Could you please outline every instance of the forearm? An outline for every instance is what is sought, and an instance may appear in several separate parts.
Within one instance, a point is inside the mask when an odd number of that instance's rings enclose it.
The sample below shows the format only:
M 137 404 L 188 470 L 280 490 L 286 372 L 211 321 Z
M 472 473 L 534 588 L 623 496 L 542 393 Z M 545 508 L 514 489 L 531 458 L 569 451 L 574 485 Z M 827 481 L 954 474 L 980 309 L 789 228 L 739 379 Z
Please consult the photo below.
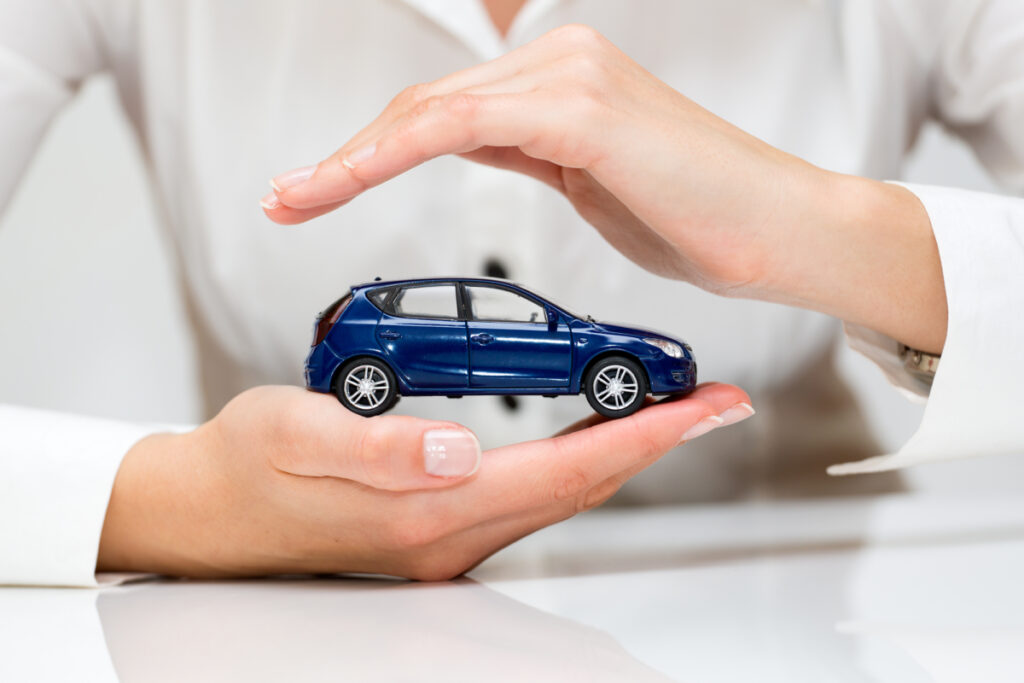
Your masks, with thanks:
M 811 175 L 804 202 L 794 202 L 793 212 L 781 211 L 789 225 L 779 225 L 777 234 L 788 235 L 779 247 L 788 253 L 777 259 L 786 265 L 776 269 L 760 289 L 762 298 L 815 310 L 874 329 L 914 348 L 940 354 L 945 344 L 947 321 L 947 302 L 939 253 L 927 211 L 914 194 L 900 186 L 857 177 L 821 171 Z

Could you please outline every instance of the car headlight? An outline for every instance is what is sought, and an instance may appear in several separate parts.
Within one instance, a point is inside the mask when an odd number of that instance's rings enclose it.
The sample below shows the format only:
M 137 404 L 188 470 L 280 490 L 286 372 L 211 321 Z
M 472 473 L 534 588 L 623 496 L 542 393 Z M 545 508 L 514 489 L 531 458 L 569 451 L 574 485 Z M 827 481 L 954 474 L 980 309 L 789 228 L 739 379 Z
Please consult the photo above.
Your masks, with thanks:
M 678 344 L 667 340 L 654 338 L 645 338 L 643 341 L 658 348 L 671 358 L 681 358 L 684 356 L 682 347 Z

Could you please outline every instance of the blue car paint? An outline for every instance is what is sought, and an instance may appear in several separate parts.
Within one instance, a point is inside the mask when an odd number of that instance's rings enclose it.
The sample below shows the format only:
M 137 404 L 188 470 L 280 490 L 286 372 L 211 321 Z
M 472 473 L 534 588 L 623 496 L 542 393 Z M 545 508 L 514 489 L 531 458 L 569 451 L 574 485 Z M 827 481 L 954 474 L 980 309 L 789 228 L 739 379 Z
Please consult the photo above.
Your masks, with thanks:
M 467 327 L 471 342 L 469 347 L 470 387 L 507 389 L 534 388 L 567 389 L 570 383 L 573 360 L 572 337 L 569 326 L 563 320 L 556 320 L 553 325 L 545 321 L 534 323 L 486 321 L 467 321 Z
M 377 344 L 391 368 L 410 386 L 431 387 L 439 389 L 464 389 L 468 382 L 468 347 L 466 321 L 457 320 L 442 320 L 399 317 L 381 313 L 377 329 Z
M 688 393 L 696 385 L 696 366 L 691 348 L 682 341 L 654 331 L 582 319 L 512 282 L 483 278 L 428 278 L 422 279 L 367 283 L 350 288 L 351 300 L 324 338 L 310 349 L 305 365 L 306 385 L 313 390 L 330 394 L 336 371 L 350 359 L 370 356 L 384 361 L 395 372 L 400 395 L 540 394 L 552 395 L 581 393 L 585 373 L 592 363 L 609 355 L 627 355 L 640 362 L 646 373 L 651 394 Z M 401 286 L 432 283 L 484 284 L 508 289 L 540 304 L 547 312 L 548 320 L 534 323 L 479 321 L 467 319 L 464 309 L 458 321 L 396 316 L 384 312 L 367 297 L 372 293 Z M 643 339 L 663 339 L 682 346 L 683 358 L 672 358 Z

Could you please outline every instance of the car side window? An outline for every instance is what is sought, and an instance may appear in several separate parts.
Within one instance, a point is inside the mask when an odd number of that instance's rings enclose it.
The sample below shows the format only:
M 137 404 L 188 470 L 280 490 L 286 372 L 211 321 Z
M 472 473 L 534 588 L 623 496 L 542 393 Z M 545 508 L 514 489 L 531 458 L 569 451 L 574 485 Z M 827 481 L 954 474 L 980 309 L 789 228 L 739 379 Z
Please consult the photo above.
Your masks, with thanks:
M 506 289 L 493 287 L 467 285 L 465 289 L 472 318 L 479 321 L 493 321 L 539 323 L 546 323 L 546 315 L 543 307 L 532 300 Z
M 459 319 L 455 285 L 450 284 L 409 287 L 405 288 L 398 292 L 391 304 L 393 315 L 409 317 L 444 319 Z

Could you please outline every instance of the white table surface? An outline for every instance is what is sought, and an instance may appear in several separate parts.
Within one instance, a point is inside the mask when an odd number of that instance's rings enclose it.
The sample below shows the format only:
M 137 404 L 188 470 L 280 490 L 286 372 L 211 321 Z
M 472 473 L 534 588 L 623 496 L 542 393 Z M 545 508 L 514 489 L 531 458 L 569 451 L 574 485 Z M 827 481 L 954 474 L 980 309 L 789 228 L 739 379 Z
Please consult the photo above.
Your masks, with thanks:
M 1007 496 L 966 499 L 902 496 L 838 501 L 774 502 L 592 512 L 537 534 L 500 553 L 466 577 L 451 583 L 421 584 L 375 579 L 283 579 L 229 582 L 153 581 L 95 591 L 72 589 L 0 589 L 0 681 L 318 681 L 322 680 L 699 681 L 1024 681 L 1024 500 Z

